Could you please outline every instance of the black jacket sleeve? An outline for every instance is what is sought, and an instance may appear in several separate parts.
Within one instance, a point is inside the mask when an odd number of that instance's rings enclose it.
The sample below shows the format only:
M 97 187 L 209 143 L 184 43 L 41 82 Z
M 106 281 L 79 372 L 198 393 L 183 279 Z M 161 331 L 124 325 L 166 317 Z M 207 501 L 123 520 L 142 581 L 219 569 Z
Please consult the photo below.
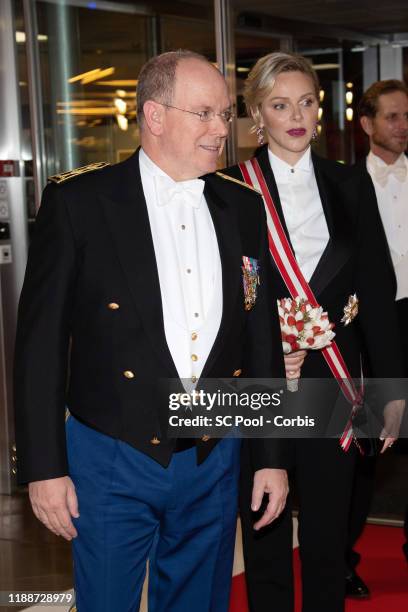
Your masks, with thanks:
M 61 188 L 51 183 L 44 191 L 42 203 L 36 220 L 18 312 L 18 320 L 15 350 L 14 387 L 18 481 L 22 483 L 67 475 L 67 467 L 64 420 L 65 416 L 65 395 L 70 335 L 70 324 L 77 265 L 77 255 L 73 233 L 66 206 L 61 195 Z M 50 455 L 54 457 L 52 475 L 47 459 Z

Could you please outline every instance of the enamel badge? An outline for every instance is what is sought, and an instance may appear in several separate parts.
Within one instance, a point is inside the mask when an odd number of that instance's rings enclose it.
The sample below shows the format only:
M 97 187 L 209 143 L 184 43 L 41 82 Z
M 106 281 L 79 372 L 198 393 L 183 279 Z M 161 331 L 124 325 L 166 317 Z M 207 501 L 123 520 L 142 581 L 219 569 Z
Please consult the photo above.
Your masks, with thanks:
M 244 298 L 244 306 L 247 311 L 251 310 L 255 304 L 257 295 L 257 288 L 260 283 L 259 278 L 259 266 L 258 261 L 254 258 L 243 256 L 243 264 L 242 268 L 243 276 Z
M 358 298 L 357 298 L 356 294 L 349 296 L 348 302 L 343 310 L 344 315 L 340 321 L 346 326 L 350 324 L 358 314 L 359 302 Z

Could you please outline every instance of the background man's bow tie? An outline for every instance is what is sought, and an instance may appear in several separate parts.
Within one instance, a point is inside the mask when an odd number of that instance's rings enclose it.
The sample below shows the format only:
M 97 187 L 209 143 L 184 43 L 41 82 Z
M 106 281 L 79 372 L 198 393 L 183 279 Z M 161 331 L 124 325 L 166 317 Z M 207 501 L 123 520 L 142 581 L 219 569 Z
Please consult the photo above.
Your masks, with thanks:
M 398 163 L 386 166 L 382 166 L 376 165 L 374 169 L 374 176 L 376 181 L 383 187 L 385 187 L 387 183 L 389 177 L 392 175 L 401 182 L 405 181 L 407 177 L 407 168 L 405 163 L 403 159 L 402 163 Z

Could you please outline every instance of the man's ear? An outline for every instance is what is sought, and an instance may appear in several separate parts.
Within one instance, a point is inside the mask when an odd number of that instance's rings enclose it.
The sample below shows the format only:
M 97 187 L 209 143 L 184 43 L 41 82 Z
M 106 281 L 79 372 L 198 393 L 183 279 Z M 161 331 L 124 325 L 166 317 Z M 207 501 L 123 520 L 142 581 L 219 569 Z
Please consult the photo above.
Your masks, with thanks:
M 360 123 L 365 133 L 370 137 L 374 131 L 373 126 L 373 119 L 367 116 L 362 116 L 360 119 Z
M 165 110 L 164 106 L 152 100 L 149 100 L 144 103 L 143 107 L 143 111 L 146 125 L 152 134 L 156 136 L 160 136 L 163 130 L 163 126 L 164 112 Z

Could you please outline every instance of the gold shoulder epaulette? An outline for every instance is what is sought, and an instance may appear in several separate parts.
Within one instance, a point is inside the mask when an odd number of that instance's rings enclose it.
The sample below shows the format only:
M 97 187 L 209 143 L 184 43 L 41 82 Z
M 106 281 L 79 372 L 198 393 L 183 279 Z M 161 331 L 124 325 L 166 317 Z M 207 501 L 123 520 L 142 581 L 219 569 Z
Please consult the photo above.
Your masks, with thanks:
M 251 190 L 256 192 L 256 193 L 261 195 L 260 191 L 256 188 L 247 184 L 245 182 L 230 176 L 220 172 L 216 172 L 216 176 L 217 175 L 222 178 L 228 180 L 245 187 Z
M 98 170 L 110 165 L 108 162 L 97 162 L 91 164 L 62 173 L 51 176 L 48 179 L 48 181 L 53 182 L 59 184 L 64 182 L 79 175 Z

